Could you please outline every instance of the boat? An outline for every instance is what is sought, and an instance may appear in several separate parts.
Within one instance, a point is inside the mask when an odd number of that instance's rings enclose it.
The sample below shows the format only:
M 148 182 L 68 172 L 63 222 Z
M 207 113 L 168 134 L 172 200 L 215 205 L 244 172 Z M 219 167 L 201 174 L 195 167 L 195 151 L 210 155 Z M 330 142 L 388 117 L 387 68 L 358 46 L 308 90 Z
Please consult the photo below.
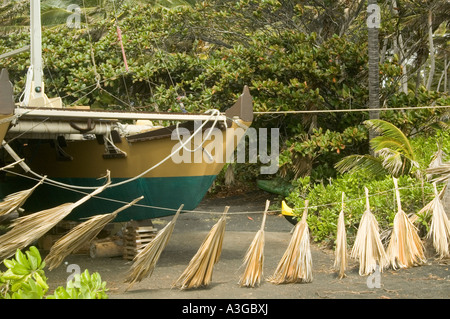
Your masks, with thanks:
M 11 115 L 11 105 L 2 104 L 0 108 L 0 118 L 11 119 L 0 125 L 3 140 L 0 156 L 5 164 L 23 159 L 19 164 L 0 178 L 0 197 L 31 187 L 44 177 L 46 181 L 36 189 L 23 206 L 25 212 L 34 212 L 75 201 L 104 184 L 103 176 L 109 171 L 112 184 L 104 191 L 73 211 L 66 219 L 77 221 L 98 214 L 111 212 L 140 196 L 145 196 L 142 200 L 117 216 L 114 222 L 137 221 L 174 215 L 182 203 L 186 212 L 195 209 L 207 193 L 219 173 L 227 162 L 253 120 L 252 98 L 248 87 L 244 86 L 242 93 L 234 104 L 224 112 L 213 110 L 201 114 L 112 111 L 92 109 L 88 106 L 64 107 L 59 97 L 47 98 L 42 73 L 40 12 L 39 1 L 31 1 L 31 62 L 22 101 L 14 104 Z M 0 101 L 12 99 L 7 71 L 2 71 L 3 76 Z M 155 122 L 172 124 L 168 126 L 153 125 Z
M 5 69 L 0 72 L 0 138 L 3 142 L 3 140 L 9 127 L 11 122 L 14 118 L 13 114 L 15 105 L 14 105 L 12 84 L 9 80 L 9 75 L 6 69 Z

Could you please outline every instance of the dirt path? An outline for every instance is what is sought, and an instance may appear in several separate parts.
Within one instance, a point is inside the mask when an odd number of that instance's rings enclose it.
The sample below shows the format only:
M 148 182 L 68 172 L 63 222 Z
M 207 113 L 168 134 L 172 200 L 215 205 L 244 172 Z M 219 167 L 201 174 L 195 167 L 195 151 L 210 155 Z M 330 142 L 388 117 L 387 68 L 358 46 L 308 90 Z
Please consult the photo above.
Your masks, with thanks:
M 334 256 L 331 250 L 322 249 L 316 245 L 312 244 L 313 274 L 313 282 L 305 284 L 295 284 L 275 285 L 265 281 L 258 288 L 240 288 L 237 283 L 242 270 L 242 258 L 261 224 L 261 214 L 251 213 L 257 211 L 263 211 L 267 194 L 257 192 L 224 199 L 205 199 L 197 209 L 198 213 L 188 213 L 180 216 L 171 239 L 163 253 L 152 276 L 133 286 L 129 291 L 125 292 L 127 286 L 123 282 L 132 263 L 121 258 L 103 258 L 93 259 L 87 256 L 77 255 L 68 256 L 66 265 L 73 264 L 79 265 L 82 271 L 87 268 L 90 272 L 98 271 L 107 285 L 110 299 L 243 299 L 248 300 L 261 299 L 326 299 L 330 298 L 361 299 L 387 298 L 392 299 L 448 299 L 450 295 L 450 281 L 449 260 L 438 260 L 429 255 L 426 265 L 394 271 L 386 270 L 376 278 L 359 276 L 357 262 L 351 259 L 346 278 L 338 280 L 333 269 Z M 214 270 L 212 284 L 207 288 L 182 291 L 171 286 L 183 271 L 199 247 L 206 234 L 219 217 L 225 205 L 231 205 L 229 213 L 221 258 Z M 269 215 L 266 224 L 266 238 L 264 268 L 265 277 L 271 275 L 275 269 L 290 240 L 292 225 L 282 217 L 275 215 Z M 66 266 L 62 265 L 55 270 L 46 272 L 51 287 L 65 284 L 67 277 Z M 153 221 L 159 230 L 172 218 L 164 218 Z

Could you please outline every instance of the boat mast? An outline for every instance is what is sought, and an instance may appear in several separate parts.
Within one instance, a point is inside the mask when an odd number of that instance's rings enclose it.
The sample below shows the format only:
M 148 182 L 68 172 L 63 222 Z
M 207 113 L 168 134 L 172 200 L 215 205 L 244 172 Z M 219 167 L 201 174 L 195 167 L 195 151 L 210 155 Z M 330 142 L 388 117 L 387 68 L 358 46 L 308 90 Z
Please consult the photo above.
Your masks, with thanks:
M 21 102 L 21 106 L 25 107 L 30 106 L 36 107 L 61 108 L 62 104 L 61 98 L 58 97 L 50 99 L 47 97 L 44 91 L 43 71 L 42 48 L 41 12 L 40 5 L 40 0 L 30 0 L 30 49 L 31 57 L 30 66 L 28 70 L 26 83 L 23 100 Z
M 40 0 L 30 0 L 30 27 L 31 49 L 31 64 L 33 72 L 33 79 L 34 83 L 33 88 L 33 94 L 35 98 L 39 98 L 43 97 L 44 91 L 43 83 L 42 58 L 42 38 L 41 27 L 40 4 Z

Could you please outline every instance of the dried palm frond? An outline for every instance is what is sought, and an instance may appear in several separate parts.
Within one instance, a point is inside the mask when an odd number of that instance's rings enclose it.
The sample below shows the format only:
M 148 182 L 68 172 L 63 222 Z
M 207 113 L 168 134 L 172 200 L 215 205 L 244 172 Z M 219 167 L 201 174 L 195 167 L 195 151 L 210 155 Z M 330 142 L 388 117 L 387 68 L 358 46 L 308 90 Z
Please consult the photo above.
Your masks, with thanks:
M 309 231 L 307 221 L 308 205 L 310 201 L 306 200 L 303 215 L 301 221 L 295 225 L 294 231 L 289 244 L 280 261 L 273 275 L 267 280 L 270 282 L 275 284 L 292 283 L 298 282 L 307 283 L 313 281 L 312 270 L 312 261 L 310 247 Z
M 230 186 L 228 185 L 232 185 L 235 181 L 234 171 L 233 168 L 232 164 L 229 164 L 225 172 L 225 185 Z
M 5 170 L 11 168 L 20 163 L 24 161 L 24 159 L 20 159 L 20 160 L 15 161 L 17 162 L 12 163 L 0 168 L 0 171 Z
M 347 240 L 345 227 L 344 212 L 344 199 L 345 195 L 343 191 L 342 195 L 342 199 L 341 210 L 338 218 L 337 233 L 336 239 L 335 258 L 334 267 L 338 272 L 338 278 L 341 279 L 345 277 L 345 271 L 348 263 L 347 258 L 348 258 L 347 249 Z
M 450 223 L 447 216 L 440 198 L 440 196 L 437 190 L 436 183 L 433 183 L 434 189 L 435 197 L 430 203 L 429 209 L 432 215 L 430 230 L 427 236 L 428 238 L 432 237 L 433 241 L 433 245 L 440 258 L 445 258 L 450 256 L 449 250 L 450 238 Z
M 439 146 L 439 148 L 430 164 L 426 171 L 427 175 L 427 176 L 430 180 L 434 174 L 435 178 L 431 180 L 434 182 L 439 183 L 437 182 L 442 182 L 447 180 L 450 179 L 450 162 L 443 162 L 443 152 L 441 148 Z
M 12 223 L 8 232 L 0 237 L 1 246 L 0 247 L 0 259 L 7 258 L 14 254 L 17 249 L 22 249 L 30 244 L 42 236 L 64 218 L 72 212 L 72 210 L 79 206 L 108 187 L 111 182 L 109 176 L 109 170 L 108 172 L 108 180 L 106 184 L 96 189 L 91 193 L 74 203 L 65 203 L 54 208 L 48 209 L 18 218 Z
M 433 168 L 427 169 L 427 173 L 431 175 L 435 175 L 438 177 L 436 177 L 431 181 L 436 182 L 442 182 L 446 181 L 450 179 L 450 163 L 443 163 L 441 166 Z
M 173 285 L 178 287 L 183 290 L 186 289 L 202 287 L 210 284 L 212 278 L 213 268 L 214 266 L 219 260 L 221 253 L 226 223 L 226 213 L 228 212 L 229 206 L 227 206 L 222 216 L 217 223 L 213 226 L 205 239 L 185 270 Z
M 242 287 L 254 287 L 260 284 L 261 278 L 263 274 L 264 251 L 265 239 L 265 235 L 264 230 L 267 212 L 271 202 L 267 200 L 260 230 L 256 234 L 244 258 L 245 270 L 240 279 L 239 284 Z
M 160 231 L 158 233 L 154 239 L 145 246 L 143 250 L 138 253 L 134 258 L 130 271 L 126 280 L 129 284 L 126 290 L 130 289 L 136 282 L 139 282 L 145 278 L 151 276 L 154 270 L 162 252 L 165 248 L 171 236 L 177 219 L 184 205 L 181 205 L 172 220 Z
M 401 268 L 407 268 L 424 263 L 425 261 L 424 250 L 423 245 L 417 232 L 417 229 L 401 208 L 401 203 L 397 180 L 398 179 L 394 178 L 394 182 L 397 201 L 398 211 L 395 216 L 393 228 L 387 252 L 390 263 L 394 269 Z
M 419 217 L 419 215 L 424 215 L 428 216 L 433 210 L 434 202 L 435 198 L 427 204 L 418 212 L 409 216 L 410 221 L 415 224 Z M 443 197 L 445 192 L 448 185 L 444 185 L 444 186 L 441 190 L 437 196 L 439 200 L 442 200 Z M 436 182 L 432 183 L 435 184 Z
M 45 177 L 44 177 L 34 186 L 32 188 L 14 193 L 7 196 L 5 198 L 1 203 L 0 201 L 0 216 L 4 216 L 20 208 L 31 195 L 37 187 L 43 183 L 45 179 Z
M 58 267 L 65 258 L 72 253 L 77 251 L 86 244 L 92 241 L 109 222 L 113 221 L 120 212 L 130 207 L 143 198 L 142 196 L 111 213 L 98 215 L 91 217 L 86 221 L 76 226 L 69 232 L 54 243 L 44 261 L 50 270 Z
M 388 264 L 387 256 L 380 238 L 378 223 L 370 208 L 368 189 L 365 187 L 366 201 L 366 209 L 361 218 L 356 237 L 351 253 L 351 257 L 359 259 L 359 274 L 362 276 L 370 274 L 379 267 L 381 272 Z

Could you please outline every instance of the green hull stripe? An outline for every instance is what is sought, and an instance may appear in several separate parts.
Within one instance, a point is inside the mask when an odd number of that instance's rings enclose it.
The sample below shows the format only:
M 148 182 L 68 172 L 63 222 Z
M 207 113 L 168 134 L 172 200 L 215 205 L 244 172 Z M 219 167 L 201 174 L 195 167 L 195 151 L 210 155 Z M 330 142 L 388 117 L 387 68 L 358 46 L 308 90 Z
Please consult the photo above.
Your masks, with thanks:
M 99 198 L 92 198 L 80 206 L 74 209 L 66 219 L 71 220 L 76 220 L 100 214 L 110 213 L 126 204 L 102 199 L 105 198 L 128 203 L 141 196 L 145 197 L 134 206 L 122 211 L 114 221 L 121 222 L 132 220 L 141 220 L 173 215 L 180 206 L 184 203 L 184 210 L 192 210 L 196 208 L 206 194 L 216 177 L 214 174 L 206 176 L 172 177 L 142 178 L 120 186 L 109 188 L 98 195 Z M 35 212 L 55 207 L 63 203 L 74 202 L 83 197 L 84 194 L 55 187 L 44 183 L 37 188 L 23 206 L 26 211 Z M 3 198 L 9 194 L 32 187 L 35 183 L 26 179 L 14 177 L 8 177 L 8 182 L 0 182 L 0 196 Z M 70 185 L 101 186 L 102 181 L 91 178 L 65 178 L 56 180 Z M 170 210 L 144 207 L 144 205 L 171 209 Z M 111 183 L 117 183 L 124 179 L 113 178 Z

